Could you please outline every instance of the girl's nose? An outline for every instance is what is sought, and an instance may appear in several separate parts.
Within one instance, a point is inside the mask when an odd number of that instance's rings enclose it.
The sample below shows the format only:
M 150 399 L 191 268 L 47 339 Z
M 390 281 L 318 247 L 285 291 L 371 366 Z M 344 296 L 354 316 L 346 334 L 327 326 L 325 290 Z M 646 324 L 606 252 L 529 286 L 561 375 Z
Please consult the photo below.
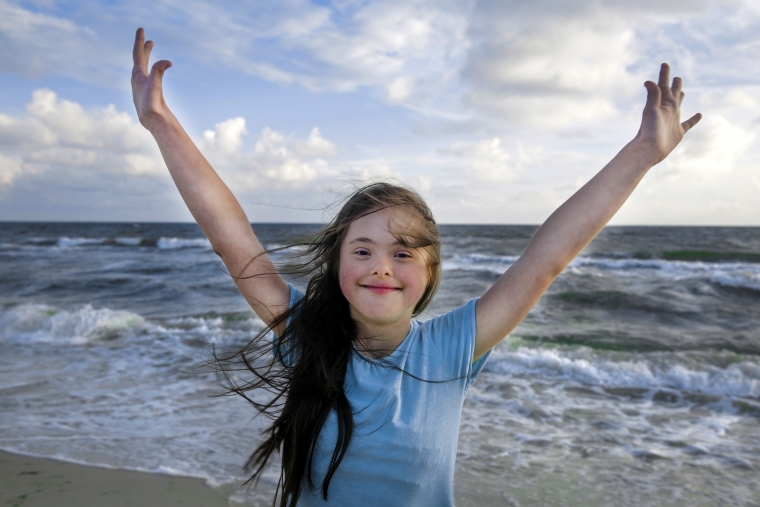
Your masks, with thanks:
M 373 275 L 382 276 L 392 276 L 392 268 L 390 260 L 384 256 L 377 257 L 377 261 L 373 267 Z

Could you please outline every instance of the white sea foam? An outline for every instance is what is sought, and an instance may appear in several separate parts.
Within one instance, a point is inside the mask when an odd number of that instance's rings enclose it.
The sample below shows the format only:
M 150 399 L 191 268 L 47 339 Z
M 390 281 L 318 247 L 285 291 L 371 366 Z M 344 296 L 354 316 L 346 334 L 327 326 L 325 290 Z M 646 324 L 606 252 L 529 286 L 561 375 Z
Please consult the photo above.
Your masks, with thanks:
M 163 249 L 199 248 L 211 249 L 211 245 L 207 238 L 187 238 L 165 237 L 161 237 L 157 243 L 158 248 Z
M 726 368 L 705 365 L 700 371 L 681 364 L 670 362 L 666 365 L 660 365 L 645 358 L 625 361 L 615 361 L 594 357 L 574 357 L 556 349 L 542 349 L 520 348 L 508 351 L 497 350 L 488 362 L 487 369 L 492 372 L 514 376 L 534 376 L 546 379 L 557 379 L 577 381 L 584 384 L 607 387 L 659 388 L 663 387 L 715 395 L 760 398 L 760 366 L 748 362 L 732 364 Z
M 21 305 L 0 314 L 0 340 L 29 343 L 83 344 L 106 338 L 114 338 L 129 331 L 134 331 L 144 326 L 144 319 L 139 315 L 125 311 L 116 311 L 109 309 L 96 309 L 89 305 L 70 311 L 58 310 L 45 305 Z
M 760 291 L 760 263 L 730 262 L 711 263 L 695 261 L 677 261 L 653 259 L 578 257 L 566 269 L 565 274 L 604 276 L 604 272 L 613 272 L 615 276 L 654 277 L 671 280 L 700 279 L 726 287 L 741 288 Z M 470 255 L 456 255 L 443 261 L 443 270 L 449 271 L 456 270 L 486 272 L 499 276 L 519 258 L 515 256 L 493 256 L 477 254 Z
M 128 338 L 139 333 L 151 337 L 157 343 L 163 342 L 172 347 L 187 345 L 193 349 L 213 343 L 221 346 L 243 344 L 255 336 L 265 325 L 252 313 L 241 316 L 181 317 L 159 323 L 146 321 L 142 316 L 131 312 L 106 308 L 95 309 L 90 305 L 71 310 L 61 310 L 45 305 L 21 305 L 0 313 L 0 342 L 32 344 L 37 343 L 48 343 L 62 345 L 80 345 L 107 339 Z
M 720 273 L 715 275 L 710 278 L 711 283 L 714 283 L 726 287 L 755 290 L 753 291 L 760 291 L 760 274 L 757 274 L 742 272 L 731 274 Z
M 486 272 L 498 275 L 502 274 L 505 270 L 519 258 L 518 256 L 492 256 L 480 254 L 470 254 L 468 255 L 456 255 L 443 261 L 442 268 L 445 271 L 452 271 L 457 270 Z
M 122 260 L 102 265 L 99 270 L 106 271 L 120 271 L 129 266 L 131 266 L 138 262 L 137 260 L 133 259 L 128 259 L 126 260 Z
M 270 257 L 276 261 L 281 261 L 288 258 L 298 257 L 307 251 L 308 246 L 304 245 L 291 245 L 275 243 L 266 245 L 266 248 Z
M 105 238 L 84 238 L 80 237 L 76 238 L 71 238 L 63 236 L 58 239 L 57 244 L 58 248 L 70 248 L 80 246 L 101 244 L 105 242 Z

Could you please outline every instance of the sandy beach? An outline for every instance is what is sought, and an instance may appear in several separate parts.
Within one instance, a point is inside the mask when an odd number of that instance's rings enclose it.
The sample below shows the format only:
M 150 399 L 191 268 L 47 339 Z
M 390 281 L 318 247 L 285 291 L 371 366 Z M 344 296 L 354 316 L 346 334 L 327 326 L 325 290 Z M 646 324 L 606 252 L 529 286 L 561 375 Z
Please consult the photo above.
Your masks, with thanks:
M 45 459 L 35 458 L 0 452 L 0 505 L 12 507 L 71 507 L 94 506 L 110 507 L 123 506 L 168 506 L 172 505 L 213 507 L 229 505 L 227 498 L 231 491 L 211 488 L 199 479 L 188 478 L 85 466 Z

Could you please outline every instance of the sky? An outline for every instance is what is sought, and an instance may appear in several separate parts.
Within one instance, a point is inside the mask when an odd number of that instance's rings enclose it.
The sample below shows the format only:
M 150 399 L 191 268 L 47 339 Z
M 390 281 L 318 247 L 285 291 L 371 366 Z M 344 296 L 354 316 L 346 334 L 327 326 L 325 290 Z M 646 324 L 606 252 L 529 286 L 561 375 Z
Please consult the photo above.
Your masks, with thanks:
M 552 0 L 214 1 L 190 0 L 0 1 L 0 220 L 83 221 L 191 221 L 151 136 L 137 121 L 130 90 L 131 52 L 137 26 L 156 44 L 151 58 L 173 61 L 164 79 L 166 101 L 195 142 L 237 196 L 252 222 L 318 222 L 329 218 L 330 205 L 364 182 L 390 179 L 412 186 L 424 196 L 440 223 L 538 224 L 597 172 L 637 133 L 646 94 L 644 80 L 655 80 L 662 61 L 684 80 L 683 120 L 700 111 L 704 118 L 665 161 L 652 169 L 613 220 L 617 225 L 760 225 L 760 2 L 756 0 Z

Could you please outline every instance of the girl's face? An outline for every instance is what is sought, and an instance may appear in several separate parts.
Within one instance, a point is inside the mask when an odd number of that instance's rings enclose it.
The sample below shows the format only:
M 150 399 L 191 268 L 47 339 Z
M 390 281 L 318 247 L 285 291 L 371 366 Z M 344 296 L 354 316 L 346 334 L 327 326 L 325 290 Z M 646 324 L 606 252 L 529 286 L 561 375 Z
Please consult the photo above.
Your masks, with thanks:
M 352 318 L 358 322 L 375 330 L 394 325 L 409 325 L 414 308 L 424 293 L 428 282 L 427 252 L 423 249 L 404 247 L 391 232 L 413 228 L 420 217 L 405 207 L 393 207 L 380 210 L 357 219 L 351 223 L 341 245 L 339 272 L 340 287 L 349 304 Z

